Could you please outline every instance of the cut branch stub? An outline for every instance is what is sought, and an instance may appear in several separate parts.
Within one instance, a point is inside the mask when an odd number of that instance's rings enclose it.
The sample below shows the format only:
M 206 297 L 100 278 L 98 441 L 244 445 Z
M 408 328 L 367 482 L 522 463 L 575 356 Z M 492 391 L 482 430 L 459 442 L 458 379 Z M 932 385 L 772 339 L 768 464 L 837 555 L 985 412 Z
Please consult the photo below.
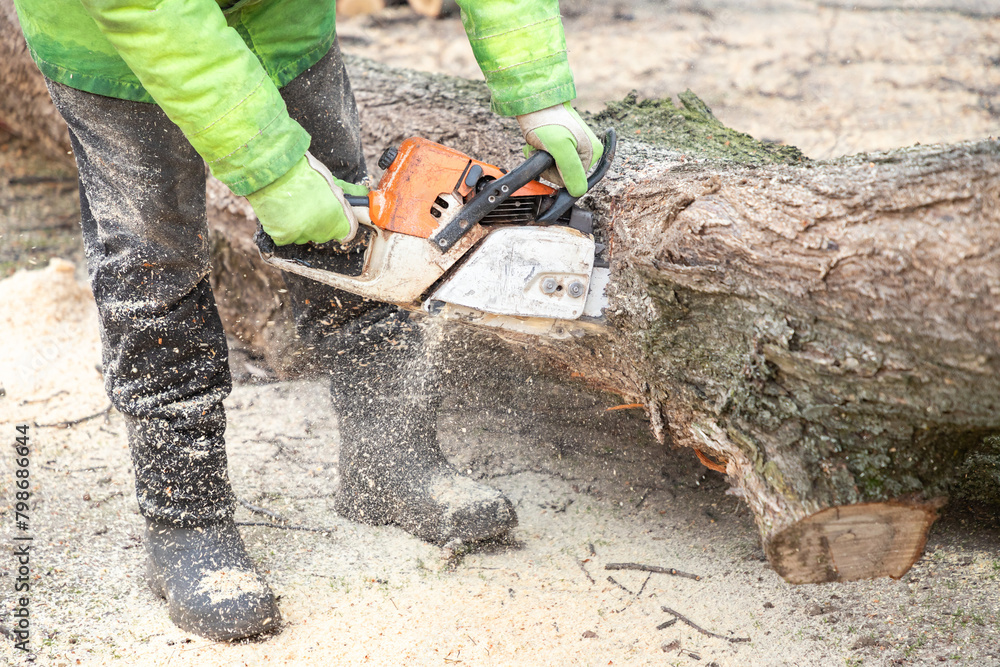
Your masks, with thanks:
M 927 532 L 936 517 L 934 506 L 897 503 L 862 503 L 822 510 L 792 525 L 771 537 L 765 544 L 765 553 L 777 573 L 787 581 L 798 584 L 848 581 L 885 576 L 897 579 L 903 576 L 923 553 Z

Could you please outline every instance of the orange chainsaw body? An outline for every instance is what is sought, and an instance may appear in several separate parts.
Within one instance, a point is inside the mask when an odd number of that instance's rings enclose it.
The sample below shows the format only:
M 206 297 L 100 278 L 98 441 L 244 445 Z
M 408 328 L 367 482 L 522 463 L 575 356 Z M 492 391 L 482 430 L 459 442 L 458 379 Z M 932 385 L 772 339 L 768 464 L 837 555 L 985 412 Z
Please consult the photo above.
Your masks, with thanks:
M 475 193 L 476 182 L 468 177 L 474 166 L 482 168 L 481 176 L 475 169 L 476 181 L 482 178 L 499 179 L 505 173 L 493 165 L 475 160 L 460 152 L 421 138 L 408 138 L 402 142 L 395 157 L 381 178 L 377 189 L 369 192 L 369 213 L 373 224 L 382 229 L 422 238 L 429 238 L 441 226 L 440 211 L 450 205 L 443 195 L 450 195 L 463 204 Z M 513 197 L 551 195 L 554 189 L 533 180 L 513 193 Z

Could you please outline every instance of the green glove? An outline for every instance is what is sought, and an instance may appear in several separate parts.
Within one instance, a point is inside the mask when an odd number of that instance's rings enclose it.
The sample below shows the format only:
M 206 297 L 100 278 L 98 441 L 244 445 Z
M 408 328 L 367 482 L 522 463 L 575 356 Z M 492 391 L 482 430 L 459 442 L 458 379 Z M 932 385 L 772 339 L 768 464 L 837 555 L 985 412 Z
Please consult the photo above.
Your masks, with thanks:
M 357 232 L 358 223 L 352 208 L 344 198 L 345 192 L 354 195 L 366 195 L 369 189 L 363 185 L 351 184 L 333 177 L 327 168 L 308 152 L 288 172 L 260 190 L 247 195 L 247 199 L 253 208 L 263 229 L 278 246 L 291 244 L 324 243 L 335 239 L 342 242 L 350 241 Z
M 549 181 L 564 186 L 571 195 L 578 197 L 587 192 L 587 171 L 598 162 L 603 153 L 603 146 L 594 133 L 571 106 L 568 102 L 516 117 L 529 147 L 524 148 L 526 156 L 532 152 L 531 147 L 551 153 L 556 163 L 556 173 L 549 171 L 542 174 Z

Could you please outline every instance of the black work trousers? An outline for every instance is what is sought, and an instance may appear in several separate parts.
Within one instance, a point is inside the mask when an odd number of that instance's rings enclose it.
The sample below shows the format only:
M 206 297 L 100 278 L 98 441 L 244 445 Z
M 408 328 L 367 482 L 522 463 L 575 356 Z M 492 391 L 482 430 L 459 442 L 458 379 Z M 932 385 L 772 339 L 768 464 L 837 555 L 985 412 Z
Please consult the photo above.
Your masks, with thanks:
M 113 405 L 125 416 L 141 514 L 154 520 L 184 526 L 199 526 L 231 517 L 235 502 L 228 478 L 224 440 L 225 416 L 222 402 L 231 390 L 226 341 L 209 282 L 210 263 L 206 209 L 205 164 L 180 131 L 156 105 L 93 95 L 49 81 L 48 86 L 55 105 L 68 124 L 79 173 L 83 233 L 90 280 L 100 314 L 105 384 Z M 310 152 L 339 178 L 356 183 L 365 175 L 357 110 L 337 43 L 326 56 L 280 91 L 290 113 L 312 136 Z

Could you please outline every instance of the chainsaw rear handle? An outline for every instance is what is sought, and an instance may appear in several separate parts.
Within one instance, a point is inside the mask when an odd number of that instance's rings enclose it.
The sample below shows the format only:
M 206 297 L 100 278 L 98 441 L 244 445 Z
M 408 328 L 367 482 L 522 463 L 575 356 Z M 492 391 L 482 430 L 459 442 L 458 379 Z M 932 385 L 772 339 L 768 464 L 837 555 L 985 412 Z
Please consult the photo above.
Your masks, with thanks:
M 587 180 L 587 187 L 588 191 L 605 176 L 615 156 L 617 141 L 616 131 L 612 128 L 608 128 L 602 140 L 604 150 L 601 158 Z M 528 179 L 521 186 L 540 177 L 542 173 L 555 165 L 554 159 L 548 152 L 538 150 L 533 152 L 532 156 L 515 171 L 523 170 Z M 554 222 L 579 199 L 570 195 L 563 187 L 557 193 L 554 203 L 538 221 L 545 223 Z M 368 195 L 346 195 L 346 201 L 353 207 L 367 207 L 369 203 Z
M 494 197 L 504 194 L 508 195 L 531 181 L 537 180 L 543 172 L 555 166 L 554 160 L 548 152 L 537 150 L 519 167 L 494 183 Z M 587 190 L 592 189 L 606 174 L 615 156 L 617 141 L 616 131 L 608 127 L 602 141 L 604 150 L 601 158 L 587 180 Z M 552 224 L 579 199 L 574 197 L 563 188 L 558 190 L 551 206 L 540 216 L 538 221 L 544 224 Z M 365 208 L 369 206 L 369 195 L 345 195 L 346 202 L 355 208 Z M 497 184 L 506 184 L 510 190 L 504 192 Z M 500 203 L 495 199 L 491 202 L 487 195 L 485 201 L 493 204 Z M 358 220 L 364 224 L 365 220 Z
M 590 191 L 606 174 L 615 157 L 617 138 L 614 128 L 607 128 L 602 141 L 604 149 L 602 156 L 595 168 L 587 180 L 587 190 Z M 538 217 L 538 222 L 545 224 L 552 224 L 580 198 L 569 194 L 565 188 L 561 188 L 556 194 L 555 199 L 552 204 L 543 214 Z M 549 154 L 541 152 L 549 157 L 551 164 L 548 166 L 554 166 L 554 161 Z
M 520 165 L 502 177 L 490 182 L 467 203 L 462 207 L 458 215 L 430 238 L 431 242 L 443 252 L 447 252 L 463 235 L 522 187 L 540 177 L 543 172 L 555 166 L 554 158 L 546 151 L 536 150 Z M 601 180 L 609 168 L 614 156 L 617 140 L 614 128 L 609 128 L 603 137 L 604 153 L 588 180 L 588 190 Z M 538 220 L 544 224 L 552 224 L 579 199 L 570 195 L 564 188 L 558 191 L 552 204 Z

